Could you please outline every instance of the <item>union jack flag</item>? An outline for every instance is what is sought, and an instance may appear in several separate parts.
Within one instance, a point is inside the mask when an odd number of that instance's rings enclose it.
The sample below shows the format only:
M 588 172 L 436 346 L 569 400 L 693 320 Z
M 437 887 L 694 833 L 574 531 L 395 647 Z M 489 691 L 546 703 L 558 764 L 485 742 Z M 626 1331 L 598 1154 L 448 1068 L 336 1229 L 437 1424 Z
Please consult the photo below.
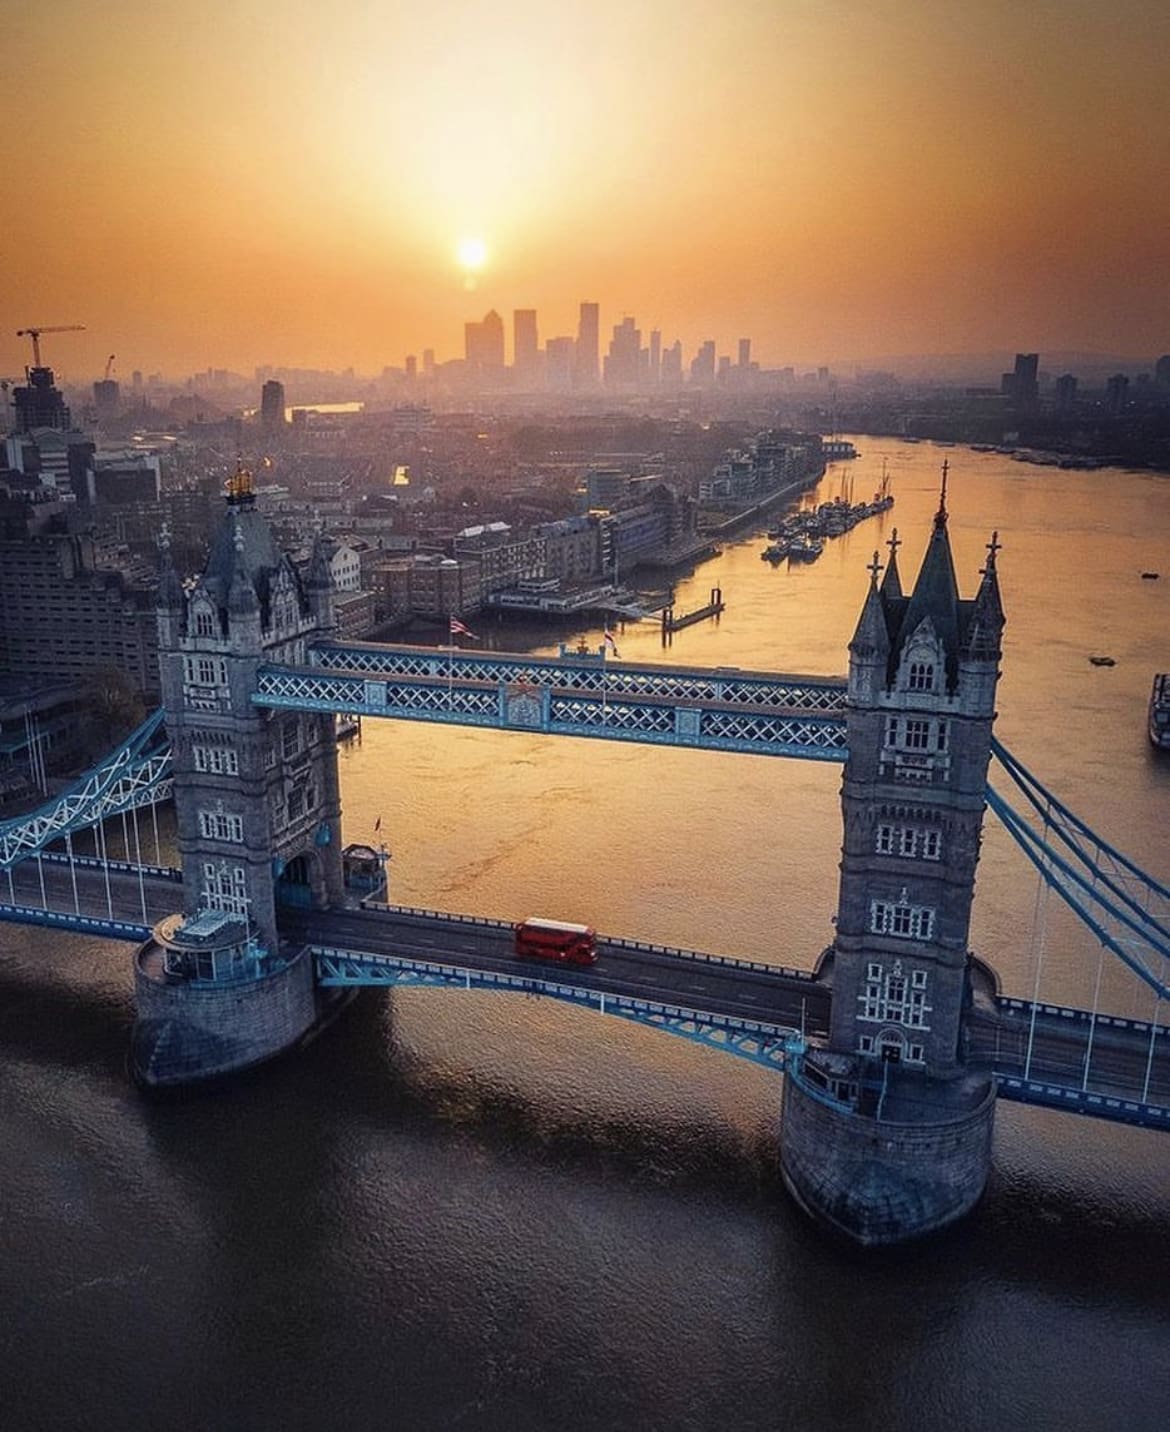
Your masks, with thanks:
M 451 616 L 449 622 L 449 631 L 452 636 L 459 635 L 463 635 L 475 640 L 479 640 L 478 636 L 456 617 Z
M 605 629 L 604 634 L 604 639 L 605 643 L 612 651 L 615 658 L 620 656 L 616 645 L 616 641 L 614 635 L 609 629 Z

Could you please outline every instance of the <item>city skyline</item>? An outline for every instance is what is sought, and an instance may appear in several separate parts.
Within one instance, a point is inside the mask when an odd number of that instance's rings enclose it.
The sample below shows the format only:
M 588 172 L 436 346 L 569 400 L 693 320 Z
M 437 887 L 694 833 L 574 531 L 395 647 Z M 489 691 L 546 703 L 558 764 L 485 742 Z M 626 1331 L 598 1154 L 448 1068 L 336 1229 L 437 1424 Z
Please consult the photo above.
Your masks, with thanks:
M 578 294 L 589 293 L 612 323 L 629 311 L 691 350 L 709 335 L 750 335 L 762 366 L 909 353 L 1070 349 L 1160 353 L 1167 259 L 1164 57 L 1170 50 L 1170 17 L 1150 0 L 1128 0 L 1110 13 L 1088 3 L 1031 6 L 817 5 L 645 5 L 632 15 L 609 1 L 547 13 L 532 0 L 512 0 L 488 14 L 455 2 L 421 11 L 341 7 L 324 33 L 301 0 L 291 0 L 277 24 L 258 7 L 212 5 L 195 28 L 173 2 L 143 12 L 126 0 L 98 10 L 70 1 L 6 18 L 9 132 L 35 127 L 38 150 L 54 161 L 21 170 L 22 203 L 6 247 L 0 373 L 18 375 L 28 357 L 14 330 L 32 323 L 85 323 L 87 331 L 53 346 L 48 359 L 69 372 L 96 372 L 114 351 L 122 371 L 291 363 L 376 370 L 428 345 L 454 355 L 469 310 L 533 308 L 549 316 L 548 333 L 572 334 Z

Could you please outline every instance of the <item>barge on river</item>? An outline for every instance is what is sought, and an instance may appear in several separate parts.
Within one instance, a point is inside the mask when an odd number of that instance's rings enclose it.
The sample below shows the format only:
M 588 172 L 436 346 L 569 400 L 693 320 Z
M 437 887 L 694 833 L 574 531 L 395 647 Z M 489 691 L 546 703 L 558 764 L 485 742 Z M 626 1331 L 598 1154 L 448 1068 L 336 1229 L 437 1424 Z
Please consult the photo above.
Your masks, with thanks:
M 1148 728 L 1150 741 L 1157 749 L 1170 750 L 1170 673 L 1155 674 L 1149 705 Z

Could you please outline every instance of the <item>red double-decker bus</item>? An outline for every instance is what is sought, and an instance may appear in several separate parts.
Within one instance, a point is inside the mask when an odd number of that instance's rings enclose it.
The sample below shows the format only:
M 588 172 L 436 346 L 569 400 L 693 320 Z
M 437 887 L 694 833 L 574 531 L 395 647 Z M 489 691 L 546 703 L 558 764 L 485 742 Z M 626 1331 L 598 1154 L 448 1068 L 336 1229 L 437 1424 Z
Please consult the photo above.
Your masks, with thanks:
M 590 926 L 535 917 L 531 917 L 515 926 L 515 955 L 521 958 L 531 958 L 578 965 L 591 965 L 597 961 L 596 931 Z

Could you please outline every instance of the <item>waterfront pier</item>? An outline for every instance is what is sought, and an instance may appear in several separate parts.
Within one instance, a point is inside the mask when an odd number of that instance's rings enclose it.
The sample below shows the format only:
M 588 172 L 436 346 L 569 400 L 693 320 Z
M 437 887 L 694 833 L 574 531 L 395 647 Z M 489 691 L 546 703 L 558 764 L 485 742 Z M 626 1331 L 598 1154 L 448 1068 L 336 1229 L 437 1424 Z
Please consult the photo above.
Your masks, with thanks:
M 664 643 L 676 632 L 712 617 L 719 617 L 725 609 L 721 587 L 712 587 L 708 602 L 689 612 L 676 614 L 673 604 L 664 607 L 661 616 L 661 629 Z

